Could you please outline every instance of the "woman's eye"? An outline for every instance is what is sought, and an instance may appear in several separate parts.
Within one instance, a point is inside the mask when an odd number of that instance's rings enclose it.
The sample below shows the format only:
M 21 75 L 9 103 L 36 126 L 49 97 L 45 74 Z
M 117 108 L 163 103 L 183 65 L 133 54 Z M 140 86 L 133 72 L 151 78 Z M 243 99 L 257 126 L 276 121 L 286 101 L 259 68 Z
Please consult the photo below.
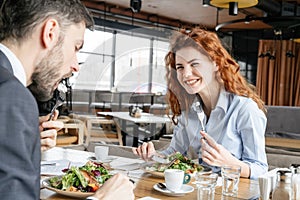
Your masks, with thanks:
M 183 69 L 183 66 L 179 65 L 177 67 L 176 65 L 176 70 L 180 70 Z
M 193 67 L 196 67 L 200 65 L 199 63 L 191 63 L 192 68 Z

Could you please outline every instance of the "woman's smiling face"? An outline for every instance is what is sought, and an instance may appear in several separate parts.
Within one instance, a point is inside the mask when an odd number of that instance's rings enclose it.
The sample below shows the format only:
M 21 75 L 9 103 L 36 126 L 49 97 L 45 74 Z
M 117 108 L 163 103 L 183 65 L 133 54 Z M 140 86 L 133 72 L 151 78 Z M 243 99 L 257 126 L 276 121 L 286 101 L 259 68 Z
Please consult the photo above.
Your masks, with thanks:
M 210 83 L 215 79 L 215 73 L 218 69 L 214 62 L 210 60 L 210 58 L 204 54 L 203 54 L 198 50 L 192 47 L 184 47 L 176 52 L 175 63 L 177 74 L 177 78 L 180 83 L 185 89 L 189 94 L 193 94 L 198 93 L 206 87 Z

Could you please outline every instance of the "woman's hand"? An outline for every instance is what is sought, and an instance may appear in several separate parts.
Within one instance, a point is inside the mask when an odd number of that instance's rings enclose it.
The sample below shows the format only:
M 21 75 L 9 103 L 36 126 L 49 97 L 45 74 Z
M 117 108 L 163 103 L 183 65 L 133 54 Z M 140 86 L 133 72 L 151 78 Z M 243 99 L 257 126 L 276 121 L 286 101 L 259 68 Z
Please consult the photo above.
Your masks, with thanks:
M 143 144 L 136 148 L 134 146 L 132 149 L 133 153 L 139 156 L 144 160 L 146 161 L 150 160 L 153 155 L 157 154 L 154 146 L 152 142 L 151 141 L 147 143 L 145 141 Z
M 56 146 L 56 142 L 57 132 L 58 131 L 64 127 L 64 126 L 63 122 L 59 121 L 54 121 L 57 119 L 59 112 L 56 110 L 52 121 L 48 121 L 50 114 L 48 115 L 39 117 L 39 121 L 40 125 L 39 128 L 40 132 L 41 144 L 41 150 L 42 152 L 52 148 L 55 146 Z
M 201 144 L 202 148 L 201 147 L 202 157 L 203 161 L 210 165 L 219 167 L 225 164 L 228 164 L 236 161 L 236 158 L 226 149 L 221 145 L 219 144 L 212 138 L 206 133 L 204 131 L 200 131 L 200 133 L 202 136 L 201 140 Z
M 201 144 L 202 148 L 201 147 L 202 159 L 203 161 L 212 166 L 216 166 L 220 167 L 223 165 L 240 165 L 242 169 L 241 174 L 242 177 L 246 177 L 248 178 L 250 174 L 250 170 L 249 165 L 241 161 L 235 157 L 226 149 L 221 145 L 219 144 L 211 137 L 206 133 L 203 131 L 199 131 L 202 136 L 201 140 Z

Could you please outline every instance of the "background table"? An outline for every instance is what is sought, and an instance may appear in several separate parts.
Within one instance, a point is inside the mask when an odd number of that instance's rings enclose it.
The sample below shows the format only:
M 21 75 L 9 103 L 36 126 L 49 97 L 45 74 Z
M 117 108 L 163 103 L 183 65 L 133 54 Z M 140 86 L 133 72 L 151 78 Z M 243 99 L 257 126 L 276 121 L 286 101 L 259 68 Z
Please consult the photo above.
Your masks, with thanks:
M 101 116 L 110 116 L 116 118 L 117 118 L 121 121 L 115 120 L 117 124 L 117 125 L 121 127 L 121 128 L 124 132 L 133 136 L 133 145 L 131 146 L 137 147 L 138 145 L 139 132 L 138 127 L 139 129 L 140 124 L 148 124 L 150 125 L 150 129 L 149 138 L 153 139 L 156 134 L 156 128 L 157 124 L 164 124 L 171 121 L 167 116 L 160 116 L 148 113 L 142 113 L 140 118 L 133 117 L 129 115 L 129 112 L 98 112 L 97 114 Z M 128 132 L 128 122 L 135 124 L 133 127 L 133 132 Z M 124 138 L 122 143 L 126 144 L 126 139 Z

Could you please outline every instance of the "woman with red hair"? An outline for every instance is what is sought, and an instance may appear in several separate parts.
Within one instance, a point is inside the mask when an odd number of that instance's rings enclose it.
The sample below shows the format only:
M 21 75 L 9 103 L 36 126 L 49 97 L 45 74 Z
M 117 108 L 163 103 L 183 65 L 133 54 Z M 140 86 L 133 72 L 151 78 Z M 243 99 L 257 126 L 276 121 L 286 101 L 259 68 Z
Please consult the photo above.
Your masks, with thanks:
M 245 177 L 255 179 L 260 175 L 266 172 L 268 168 L 265 150 L 265 140 L 264 136 L 266 125 L 266 120 L 264 104 L 254 90 L 254 87 L 249 84 L 241 74 L 239 66 L 222 45 L 221 42 L 215 33 L 198 28 L 194 28 L 191 30 L 182 30 L 175 33 L 171 39 L 170 50 L 165 58 L 167 71 L 166 76 L 168 84 L 168 91 L 167 95 L 172 115 L 172 119 L 175 125 L 173 137 L 170 146 L 165 150 L 161 152 L 156 152 L 152 143 L 145 143 L 139 147 L 132 149 L 134 153 L 140 156 L 145 160 L 150 159 L 153 154 L 166 155 L 172 154 L 176 151 L 186 154 L 189 148 L 193 149 L 199 156 L 199 164 L 207 165 L 213 168 L 214 173 L 220 171 L 220 166 L 228 164 L 235 164 L 241 166 L 241 177 Z

